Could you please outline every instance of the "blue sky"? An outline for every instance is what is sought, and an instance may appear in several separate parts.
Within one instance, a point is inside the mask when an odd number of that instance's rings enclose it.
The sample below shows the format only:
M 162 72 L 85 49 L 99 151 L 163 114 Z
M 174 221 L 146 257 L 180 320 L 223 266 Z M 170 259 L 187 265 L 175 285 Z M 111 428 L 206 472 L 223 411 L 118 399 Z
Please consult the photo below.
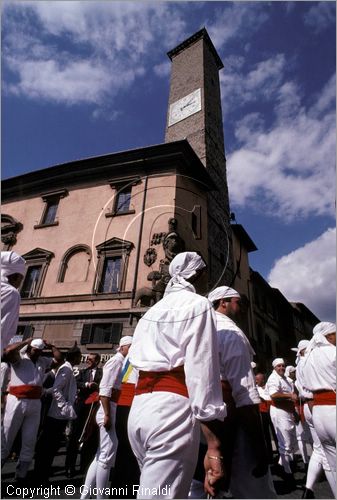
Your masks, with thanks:
M 335 2 L 172 2 L 11 1 L 2 3 L 2 177 L 5 178 L 72 160 L 164 142 L 171 63 L 165 53 L 202 27 L 206 27 L 224 63 L 221 75 L 222 103 L 231 209 L 260 249 L 250 255 L 251 266 L 282 291 L 289 300 L 302 301 L 323 320 L 335 320 L 335 147 L 335 27 Z

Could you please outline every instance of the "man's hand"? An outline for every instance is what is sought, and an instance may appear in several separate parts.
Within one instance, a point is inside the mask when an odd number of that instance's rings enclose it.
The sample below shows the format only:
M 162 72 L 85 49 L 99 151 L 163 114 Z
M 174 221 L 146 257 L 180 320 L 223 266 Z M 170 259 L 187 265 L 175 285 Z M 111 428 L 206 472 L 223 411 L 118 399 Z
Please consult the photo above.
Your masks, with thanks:
M 223 459 L 220 454 L 219 450 L 208 449 L 204 459 L 205 476 L 204 487 L 205 491 L 211 496 L 215 496 L 216 492 L 216 483 L 225 476 L 223 464 Z
M 106 415 L 104 416 L 104 420 L 103 424 L 106 430 L 108 431 L 111 427 L 112 424 L 110 415 Z

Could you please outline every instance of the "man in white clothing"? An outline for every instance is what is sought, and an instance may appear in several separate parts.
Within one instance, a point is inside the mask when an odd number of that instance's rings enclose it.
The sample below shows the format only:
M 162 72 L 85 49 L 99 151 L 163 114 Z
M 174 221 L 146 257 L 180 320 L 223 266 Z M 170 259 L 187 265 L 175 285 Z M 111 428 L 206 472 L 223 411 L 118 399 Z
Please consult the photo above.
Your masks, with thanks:
M 3 251 L 1 254 L 1 355 L 9 343 L 11 338 L 16 335 L 19 316 L 20 300 L 20 294 L 18 290 L 25 273 L 25 260 L 14 251 Z
M 313 423 L 312 413 L 313 393 L 304 387 L 304 380 L 302 370 L 305 353 L 309 344 L 309 340 L 301 340 L 296 348 L 290 349 L 296 353 L 296 380 L 295 385 L 298 391 L 302 406 L 306 425 L 308 426 L 312 438 L 313 448 L 308 467 L 304 493 L 303 492 L 302 498 L 314 498 L 314 486 L 320 480 L 323 470 L 334 495 L 336 488 L 336 483 L 332 472 L 319 439 Z
M 234 498 L 277 498 L 268 465 L 268 459 L 259 407 L 260 400 L 251 363 L 255 353 L 244 333 L 235 322 L 238 318 L 242 311 L 240 295 L 235 289 L 225 286 L 221 286 L 212 291 L 208 296 L 216 312 L 216 316 L 221 378 L 224 400 L 227 406 L 227 416 L 223 424 L 223 455 L 228 458 L 228 462 L 232 467 L 225 467 L 228 474 L 230 469 L 230 481 L 229 488 Z
M 336 484 L 336 374 L 336 323 L 322 322 L 313 327 L 313 337 L 307 347 L 302 366 L 303 384 L 305 388 L 313 393 L 312 413 L 314 426 L 330 466 L 335 486 Z
M 54 346 L 41 339 L 28 339 L 23 342 L 12 344 L 6 350 L 6 356 L 11 365 L 10 383 L 8 393 L 3 424 L 5 447 L 2 458 L 2 464 L 6 460 L 10 452 L 16 436 L 21 428 L 22 444 L 18 464 L 16 470 L 16 478 L 20 480 L 25 478 L 31 461 L 33 457 L 40 420 L 41 406 L 42 384 L 46 370 L 51 367 L 54 358 L 58 363 L 62 358 L 61 352 Z M 53 357 L 42 356 L 42 351 L 46 348 L 52 349 Z
M 290 463 L 293 459 L 293 455 L 297 448 L 296 430 L 295 427 L 295 406 L 294 404 L 297 400 L 297 396 L 294 391 L 294 385 L 285 376 L 285 363 L 283 358 L 277 358 L 272 362 L 273 370 L 267 381 L 266 388 L 272 400 L 270 411 L 271 418 L 277 435 L 279 451 L 280 455 L 279 464 L 282 465 L 285 472 L 285 479 L 290 485 L 294 486 L 294 480 L 291 469 Z
M 201 424 L 208 443 L 208 450 L 203 463 L 207 472 L 205 487 L 210 494 L 214 494 L 213 483 L 223 475 L 220 442 L 215 433 L 216 419 L 223 420 L 226 414 L 221 392 L 215 320 L 211 305 L 207 299 L 197 294 L 192 282 L 196 282 L 205 268 L 205 263 L 196 252 L 182 252 L 173 259 L 169 267 L 171 279 L 166 287 L 164 297 L 145 313 L 137 325 L 129 355 L 131 364 L 139 371 L 139 377 L 129 417 L 128 428 L 130 443 L 139 463 L 141 476 L 136 498 L 187 498 L 197 459 Z
M 81 499 L 87 498 L 91 497 L 93 488 L 97 488 L 97 498 L 106 498 L 106 493 L 110 472 L 115 463 L 118 441 L 115 428 L 116 412 L 122 380 L 122 369 L 124 360 L 128 353 L 133 340 L 132 336 L 123 336 L 120 341 L 118 352 L 111 358 L 106 363 L 103 368 L 103 374 L 99 388 L 100 405 L 97 413 L 96 420 L 99 427 L 100 435 L 100 443 L 96 455 L 89 468 L 85 479 L 85 483 L 81 489 Z

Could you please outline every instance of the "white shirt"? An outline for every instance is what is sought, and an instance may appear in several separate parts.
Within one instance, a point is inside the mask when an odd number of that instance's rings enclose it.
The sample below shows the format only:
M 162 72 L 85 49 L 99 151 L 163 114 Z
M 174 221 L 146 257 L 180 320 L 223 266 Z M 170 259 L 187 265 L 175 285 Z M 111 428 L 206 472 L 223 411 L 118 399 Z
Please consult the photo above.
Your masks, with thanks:
M 47 393 L 52 394 L 53 398 L 50 408 L 48 412 L 48 416 L 56 419 L 67 420 L 76 418 L 76 414 L 73 407 L 77 392 L 77 386 L 71 363 L 66 361 L 56 372 L 55 379 L 53 386 L 45 391 Z
M 16 335 L 17 328 L 19 316 L 20 300 L 20 295 L 17 289 L 8 283 L 2 281 L 1 284 L 1 355 L 3 351 L 8 345 L 12 337 Z
M 216 332 L 215 317 L 210 301 L 196 294 L 192 284 L 182 285 L 178 283 L 173 285 L 164 297 L 146 312 L 139 322 L 135 330 L 131 347 L 129 353 L 130 362 L 137 370 L 150 371 L 169 371 L 177 367 L 184 365 L 186 383 L 192 412 L 197 419 L 203 420 L 224 419 L 226 412 L 222 397 L 218 356 L 216 356 L 218 349 Z
M 269 377 L 266 384 L 266 388 L 269 395 L 270 396 L 278 392 L 283 393 L 290 393 L 294 392 L 294 387 L 293 383 L 289 381 L 286 377 L 281 377 L 274 369 L 272 373 Z
M 265 401 L 271 401 L 271 397 L 269 395 L 267 389 L 266 391 L 266 387 L 257 386 L 257 390 L 260 397 L 262 399 Z
M 261 403 L 251 365 L 253 350 L 247 338 L 234 321 L 222 313 L 216 312 L 217 330 L 219 349 L 220 369 L 221 379 L 228 381 L 232 389 L 232 395 L 237 407 Z
M 53 360 L 53 357 L 49 358 L 45 356 L 40 356 L 34 364 L 26 353 L 27 345 L 19 352 L 20 358 L 17 362 L 11 363 L 10 386 L 31 385 L 42 386 L 46 370 L 50 367 Z
M 101 381 L 99 387 L 99 395 L 111 398 L 112 388 L 119 389 L 121 385 L 121 374 L 124 361 L 124 357 L 119 351 L 114 356 L 107 361 L 103 367 L 103 373 Z
M 327 344 L 315 348 L 304 358 L 302 370 L 303 374 L 303 383 L 306 389 L 313 392 L 320 390 L 336 390 L 336 347 L 331 344 Z
M 304 384 L 303 367 L 304 356 L 301 356 L 298 362 L 296 369 L 296 378 L 295 385 L 301 398 L 312 399 L 313 397 L 313 393 L 306 388 Z
M 5 362 L 1 362 L 1 393 L 4 394 L 7 390 L 8 385 L 10 380 L 10 366 L 9 364 Z

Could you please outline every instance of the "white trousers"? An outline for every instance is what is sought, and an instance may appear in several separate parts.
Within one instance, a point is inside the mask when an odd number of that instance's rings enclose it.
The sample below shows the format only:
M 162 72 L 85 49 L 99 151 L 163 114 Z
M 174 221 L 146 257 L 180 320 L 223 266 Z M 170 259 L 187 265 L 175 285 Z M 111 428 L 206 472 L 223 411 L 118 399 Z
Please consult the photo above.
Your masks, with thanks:
M 109 430 L 107 431 L 104 426 L 104 412 L 101 402 L 96 417 L 96 421 L 99 427 L 100 439 L 98 448 L 94 459 L 89 467 L 82 490 L 81 499 L 89 498 L 94 490 L 97 498 L 108 498 L 106 491 L 108 485 L 110 470 L 115 465 L 116 456 L 118 445 L 118 441 L 115 429 L 116 413 L 117 406 L 115 402 L 110 402 L 110 411 L 112 424 Z
M 336 406 L 332 405 L 315 405 L 313 408 L 313 423 L 319 439 L 322 445 L 326 457 L 332 471 L 336 474 Z
M 271 405 L 270 412 L 271 419 L 274 426 L 278 441 L 278 445 L 280 456 L 280 460 L 286 473 L 291 473 L 290 462 L 293 454 L 297 448 L 297 443 L 295 421 L 292 413 L 286 411 Z
M 40 421 L 41 403 L 40 399 L 19 399 L 8 393 L 4 416 L 3 425 L 4 447 L 4 452 L 3 460 L 7 458 L 11 450 L 16 437 L 21 427 L 22 439 L 22 444 L 19 459 L 20 462 L 29 462 L 33 459 L 37 436 Z
M 309 463 L 309 456 L 307 450 L 307 443 L 308 443 L 312 445 L 312 440 L 310 432 L 308 425 L 305 420 L 304 422 L 300 421 L 301 422 L 297 423 L 295 427 L 298 447 L 301 454 L 304 465 Z
M 162 498 L 166 500 L 176 498 L 187 498 L 197 461 L 200 435 L 200 426 L 198 421 L 193 417 L 188 398 L 168 392 L 154 392 L 135 396 L 131 408 L 128 421 L 128 433 L 131 446 L 138 461 L 141 473 L 137 498 L 142 499 Z

